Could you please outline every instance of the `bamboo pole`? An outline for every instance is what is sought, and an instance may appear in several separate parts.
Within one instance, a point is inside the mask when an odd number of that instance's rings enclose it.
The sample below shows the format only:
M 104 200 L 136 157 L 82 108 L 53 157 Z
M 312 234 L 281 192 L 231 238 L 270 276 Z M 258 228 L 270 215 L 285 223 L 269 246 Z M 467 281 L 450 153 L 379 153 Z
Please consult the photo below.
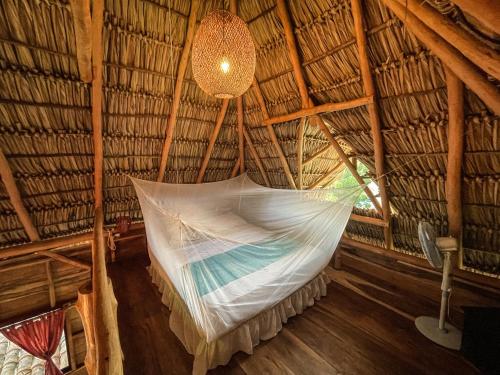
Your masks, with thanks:
M 306 118 L 302 118 L 300 122 L 297 134 L 297 171 L 298 175 L 297 180 L 298 189 L 301 190 L 303 189 L 303 150 L 304 140 L 305 124 Z
M 448 155 L 447 159 L 446 188 L 447 211 L 448 221 L 448 234 L 460 240 L 462 231 L 462 198 L 461 193 L 462 177 L 461 173 L 462 169 L 464 150 L 464 140 L 465 136 L 464 125 L 464 88 L 463 84 L 455 74 L 449 69 L 445 69 L 446 77 L 448 101 Z M 460 267 L 463 259 L 462 248 L 460 245 L 459 262 Z
M 453 3 L 459 7 L 462 11 L 468 14 L 483 24 L 489 29 L 498 35 L 500 35 L 500 2 L 497 0 L 453 0 Z
M 214 128 L 201 166 L 196 182 L 198 184 L 202 182 L 204 177 L 205 173 L 207 167 L 216 141 L 220 130 L 222 126 L 226 112 L 228 107 L 229 100 L 224 98 L 222 106 L 217 117 L 215 126 Z M 240 164 L 241 166 L 241 159 Z
M 382 209 L 379 203 L 373 194 L 364 181 L 358 173 L 356 169 L 338 143 L 330 132 L 326 125 L 323 121 L 319 121 L 318 124 L 320 128 L 323 133 L 335 150 L 341 159 L 350 171 L 354 177 L 363 189 L 373 204 L 378 213 L 382 215 Z
M 239 157 L 238 157 L 236 162 L 231 172 L 231 173 L 230 177 L 232 178 L 236 176 L 239 170 L 240 166 L 240 161 Z
M 56 306 L 56 297 L 55 288 L 51 267 L 50 261 L 45 263 L 45 268 L 48 284 L 49 297 L 50 307 L 53 308 Z
M 78 68 L 81 80 L 88 83 L 92 81 L 92 63 L 91 59 L 92 53 L 92 23 L 90 9 L 90 0 L 70 0 L 70 3 L 73 21 L 75 36 L 75 42 Z
M 40 240 L 38 232 L 22 200 L 21 195 L 15 181 L 12 171 L 4 154 L 0 147 L 0 177 L 3 182 L 11 203 L 26 233 L 32 242 Z M 2 250 L 0 250 L 0 257 L 2 257 Z
M 103 148 L 102 125 L 102 103 L 103 67 L 102 63 L 103 59 L 102 37 L 103 31 L 103 27 L 104 5 L 103 0 L 94 0 L 92 12 L 92 68 L 93 72 L 92 83 L 92 95 L 91 99 L 92 111 L 92 125 L 94 152 L 94 191 L 95 207 L 101 207 L 103 203 Z
M 290 185 L 294 189 L 296 189 L 296 186 L 286 158 L 278 141 L 273 128 L 272 125 L 266 125 L 267 130 L 271 140 L 275 148 L 283 168 L 286 177 Z M 253 85 L 256 96 L 264 118 L 264 120 L 269 119 L 269 115 L 265 104 L 263 96 L 258 83 L 254 77 Z
M 416 16 L 421 21 L 459 51 L 467 58 L 486 72 L 495 78 L 500 80 L 500 53 L 496 51 L 461 27 L 450 18 L 444 15 L 425 2 L 418 0 L 397 0 L 400 4 L 404 6 Z M 500 18 L 498 18 L 496 23 L 500 23 Z
M 338 173 L 339 168 L 342 166 L 342 162 L 338 162 L 334 167 L 334 168 L 322 176 L 309 186 L 308 189 L 309 190 L 315 189 L 316 187 L 321 186 L 327 181 L 333 177 L 336 173 Z
M 323 147 L 319 150 L 311 155 L 303 161 L 303 165 L 305 165 L 313 161 L 319 157 L 323 155 L 328 151 L 330 150 L 331 146 L 329 143 L 328 145 L 327 145 Z
M 264 168 L 261 160 L 254 146 L 250 136 L 247 130 L 244 128 L 243 130 L 245 138 L 249 147 L 250 151 L 251 154 L 264 180 L 267 187 L 270 187 L 270 182 L 268 178 L 267 174 Z
M 474 92 L 480 97 L 483 101 L 496 115 L 500 115 L 500 90 L 492 83 L 487 80 L 479 69 L 467 59 L 457 50 L 435 32 L 428 27 L 408 10 L 395 0 L 383 0 L 384 4 L 407 26 L 411 32 L 437 56 L 456 75 Z
M 243 96 L 241 96 L 236 99 L 237 101 L 237 117 L 238 127 L 239 149 L 240 170 L 240 174 L 245 172 L 244 156 L 244 136 L 243 132 L 244 128 L 244 124 L 243 101 Z
M 377 102 L 375 98 L 376 93 L 373 78 L 371 72 L 367 49 L 368 48 L 366 35 L 364 30 L 363 9 L 360 0 L 351 0 L 351 5 L 354 22 L 354 27 L 358 50 L 360 68 L 365 94 L 374 98 L 373 102 L 368 104 L 368 111 L 374 148 L 375 169 L 377 185 L 378 185 L 383 215 L 383 220 L 389 223 L 391 218 L 390 204 L 387 192 L 387 181 L 384 172 L 384 150 L 380 119 Z M 392 246 L 392 231 L 389 224 L 384 230 L 384 237 L 386 246 L 389 250 Z
M 189 56 L 196 28 L 197 15 L 200 2 L 199 0 L 192 0 L 184 45 L 179 63 L 172 104 L 169 117 L 168 116 L 165 138 L 162 150 L 158 175 L 157 179 L 158 183 L 163 181 L 165 172 L 167 165 L 170 148 L 173 140 L 174 129 L 175 129 L 178 110 L 179 110 L 182 92 L 182 87 L 189 60 Z
M 291 113 L 279 116 L 274 117 L 263 121 L 264 125 L 270 125 L 278 123 L 286 122 L 305 117 L 315 116 L 323 113 L 340 111 L 354 108 L 362 106 L 373 103 L 373 98 L 374 97 L 370 96 L 363 97 L 344 102 L 334 103 L 327 103 L 315 106 L 310 102 L 311 105 L 307 108 Z

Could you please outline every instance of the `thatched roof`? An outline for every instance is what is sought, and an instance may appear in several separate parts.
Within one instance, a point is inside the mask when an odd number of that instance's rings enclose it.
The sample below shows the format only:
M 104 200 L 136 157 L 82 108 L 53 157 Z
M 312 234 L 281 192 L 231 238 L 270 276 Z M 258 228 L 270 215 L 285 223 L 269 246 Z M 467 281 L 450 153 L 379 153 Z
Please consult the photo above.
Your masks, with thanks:
M 94 213 L 93 151 L 90 84 L 80 81 L 72 10 L 67 0 L 4 0 L 0 7 L 0 146 L 7 158 L 25 205 L 42 239 L 92 230 Z M 106 0 L 105 4 L 103 82 L 104 200 L 105 222 L 112 225 L 117 216 L 126 214 L 141 222 L 140 207 L 127 175 L 156 180 L 180 57 L 185 40 L 190 1 L 134 0 Z M 417 238 L 417 226 L 420 219 L 428 219 L 442 235 L 447 233 L 446 189 L 448 108 L 444 68 L 440 59 L 424 46 L 380 0 L 366 0 L 364 4 L 368 50 L 381 118 L 389 198 L 393 208 L 392 221 L 394 245 L 397 250 L 415 254 L 422 253 Z M 465 109 L 465 151 L 463 168 L 464 264 L 478 270 L 500 275 L 500 163 L 499 120 L 472 91 L 466 88 Z M 364 96 L 350 0 L 292 0 L 288 4 L 309 93 L 315 104 L 346 101 Z M 240 0 L 239 16 L 248 23 L 257 51 L 256 77 L 271 117 L 300 110 L 302 106 L 287 48 L 282 25 L 273 0 Z M 195 84 L 188 66 L 165 177 L 168 182 L 195 183 L 222 101 L 208 96 Z M 334 136 L 339 139 L 348 155 L 354 156 L 375 173 L 372 135 L 366 106 L 324 115 Z M 254 91 L 250 89 L 243 97 L 244 122 L 273 187 L 286 189 L 289 185 L 277 153 L 262 122 L 264 118 Z M 230 103 L 203 181 L 228 179 L 238 157 L 238 139 L 235 100 Z M 4 189 L 0 184 L 0 246 L 5 247 L 29 241 Z M 496 49 L 500 49 L 498 41 L 479 20 L 467 22 L 468 17 L 447 0 L 432 0 L 433 4 L 455 23 Z M 299 120 L 274 125 L 275 132 L 293 174 L 297 178 L 297 132 Z M 331 149 L 303 168 L 304 187 L 310 186 L 336 165 L 339 156 Z M 350 221 L 347 232 L 363 241 L 383 245 L 384 233 L 381 227 Z M 304 144 L 304 159 L 329 144 L 318 128 L 307 123 Z M 211 9 L 229 8 L 228 1 L 202 1 L 197 17 L 199 22 Z M 245 163 L 251 178 L 264 185 L 264 181 L 247 146 Z M 357 212 L 369 216 L 377 216 L 376 212 Z

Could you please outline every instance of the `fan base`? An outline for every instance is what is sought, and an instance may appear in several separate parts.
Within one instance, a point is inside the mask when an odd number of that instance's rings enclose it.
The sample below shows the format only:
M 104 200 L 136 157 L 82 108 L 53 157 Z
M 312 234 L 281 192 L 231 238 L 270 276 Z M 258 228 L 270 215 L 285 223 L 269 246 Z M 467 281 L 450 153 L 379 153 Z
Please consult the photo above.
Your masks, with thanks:
M 439 329 L 439 321 L 437 318 L 426 316 L 420 316 L 415 320 L 415 324 L 420 333 L 422 334 L 432 341 L 440 345 L 449 349 L 456 350 L 460 350 L 461 346 L 462 332 L 451 324 L 445 323 L 445 330 L 443 331 Z

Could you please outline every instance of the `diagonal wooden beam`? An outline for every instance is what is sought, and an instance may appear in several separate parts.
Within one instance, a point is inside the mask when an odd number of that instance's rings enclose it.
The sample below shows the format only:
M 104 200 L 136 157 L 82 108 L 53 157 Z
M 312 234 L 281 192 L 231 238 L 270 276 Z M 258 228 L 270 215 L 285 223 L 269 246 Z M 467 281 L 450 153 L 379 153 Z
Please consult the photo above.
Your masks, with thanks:
M 21 223 L 26 233 L 31 241 L 36 241 L 40 240 L 38 232 L 23 202 L 10 167 L 2 149 L 0 149 L 0 177 L 5 187 L 11 203 L 18 216 Z
M 264 125 L 270 125 L 278 123 L 286 122 L 305 117 L 313 116 L 313 117 L 319 114 L 330 112 L 342 111 L 343 110 L 350 109 L 362 106 L 369 104 L 373 102 L 373 96 L 367 96 L 344 102 L 332 103 L 327 103 L 315 106 L 313 105 L 312 101 L 308 101 L 310 107 L 294 112 L 283 115 L 270 118 L 264 121 Z
M 311 155 L 303 161 L 303 165 L 305 165 L 312 162 L 319 157 L 323 155 L 330 150 L 331 146 L 332 145 L 328 144 L 327 145 L 323 147 Z
M 330 132 L 326 125 L 323 121 L 319 121 L 318 125 L 323 133 L 335 150 L 340 158 L 344 163 L 350 171 L 356 180 L 360 185 L 363 189 L 379 214 L 383 215 L 382 208 L 378 201 L 366 184 L 362 177 L 358 173 L 355 166 L 352 163 L 339 144 Z
M 500 35 L 500 2 L 497 0 L 453 0 L 453 3 L 459 7 L 463 12 L 467 13 L 478 20 L 488 28 L 492 31 L 499 35 Z
M 165 171 L 167 166 L 168 158 L 170 149 L 173 139 L 174 130 L 176 125 L 177 114 L 180 106 L 182 91 L 182 87 L 189 60 L 189 57 L 196 28 L 197 15 L 200 2 L 199 0 L 192 0 L 185 41 L 178 67 L 176 80 L 172 104 L 169 117 L 168 118 L 165 139 L 163 144 L 157 181 L 162 182 L 164 178 Z
M 498 80 L 500 77 L 500 53 L 487 45 L 451 19 L 432 7 L 424 1 L 418 0 L 397 0 L 401 5 L 405 6 L 407 10 L 411 11 L 417 18 L 449 43 L 473 63 Z M 500 23 L 500 18 L 498 18 L 496 23 Z M 500 11 L 500 5 L 497 9 Z M 496 15 L 500 17 L 500 13 Z
M 220 130 L 222 126 L 226 112 L 228 107 L 229 100 L 224 98 L 222 106 L 217 117 L 215 126 L 212 133 L 201 167 L 197 178 L 196 183 L 200 184 L 203 180 L 208 163 Z
M 321 186 L 325 183 L 332 179 L 334 175 L 338 173 L 339 169 L 341 168 L 343 164 L 342 162 L 339 162 L 333 167 L 334 168 L 322 176 L 310 185 L 308 187 L 309 190 L 314 189 L 319 186 Z
M 75 43 L 77 55 L 77 61 L 80 78 L 83 81 L 88 83 L 92 81 L 92 64 L 91 60 L 92 52 L 92 25 L 90 9 L 90 0 L 70 0 L 76 43 Z
M 385 5 L 401 20 L 416 37 L 452 71 L 456 75 L 497 115 L 500 115 L 500 90 L 493 83 L 489 81 L 479 69 L 444 39 L 418 19 L 413 13 L 403 6 L 396 0 L 382 0 Z
M 384 152 L 383 139 L 377 102 L 375 99 L 367 106 L 371 128 L 371 132 L 374 146 L 374 153 L 376 180 L 378 185 L 383 215 L 383 220 L 389 223 L 391 216 L 390 205 L 387 190 L 387 181 L 384 172 Z M 362 5 L 360 0 L 351 0 L 351 5 L 354 22 L 354 28 L 359 57 L 359 62 L 365 95 L 375 97 L 376 96 L 374 81 L 371 72 L 367 49 L 368 49 L 367 39 L 364 28 L 363 11 Z M 388 249 L 392 247 L 392 232 L 390 226 L 384 229 L 385 242 Z
M 295 181 L 294 180 L 287 161 L 285 156 L 279 143 L 273 128 L 272 125 L 266 125 L 267 130 L 273 144 L 275 148 L 281 163 L 287 179 L 290 185 L 294 189 L 296 189 Z M 269 114 L 265 105 L 265 102 L 257 80 L 254 77 L 253 86 L 255 93 L 264 118 L 264 120 L 269 119 Z
M 297 181 L 298 189 L 302 191 L 303 185 L 303 152 L 304 140 L 305 124 L 306 118 L 302 118 L 299 124 L 297 135 L 297 174 L 298 172 Z
M 240 166 L 240 158 L 238 157 L 234 166 L 231 172 L 230 177 L 231 178 L 235 177 L 237 174 L 239 170 Z
M 448 234 L 460 240 L 462 232 L 462 194 L 461 190 L 462 182 L 462 168 L 464 153 L 464 140 L 465 136 L 464 125 L 464 85 L 459 79 L 449 68 L 445 69 L 446 77 L 448 101 L 448 151 L 446 181 L 445 185 L 447 205 L 448 227 Z M 462 264 L 462 246 L 460 246 L 459 263 L 460 267 Z
M 267 187 L 270 187 L 270 182 L 268 178 L 267 174 L 264 168 L 261 160 L 254 146 L 250 136 L 247 130 L 244 128 L 243 130 L 245 138 L 249 147 L 250 151 L 251 154 L 264 180 Z
M 91 265 L 87 263 L 83 262 L 79 260 L 73 259 L 64 255 L 49 251 L 41 251 L 36 253 L 37 254 L 42 255 L 47 257 L 73 266 L 79 268 L 87 270 L 91 270 Z
M 240 174 L 245 172 L 244 156 L 244 133 L 243 135 L 244 127 L 244 123 L 243 100 L 243 96 L 241 96 L 236 99 L 237 103 L 237 118 L 238 128 L 239 150 L 240 170 Z

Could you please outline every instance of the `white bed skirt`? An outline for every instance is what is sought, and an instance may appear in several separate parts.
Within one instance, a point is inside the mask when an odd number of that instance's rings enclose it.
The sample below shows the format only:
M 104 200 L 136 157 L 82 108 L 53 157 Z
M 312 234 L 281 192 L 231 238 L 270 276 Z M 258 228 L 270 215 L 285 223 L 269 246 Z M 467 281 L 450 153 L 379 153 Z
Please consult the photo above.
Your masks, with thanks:
M 318 300 L 327 293 L 327 285 L 330 281 L 325 272 L 321 272 L 318 276 L 301 288 L 271 308 L 257 315 L 223 336 L 210 343 L 200 336 L 190 315 L 182 300 L 173 289 L 167 276 L 152 258 L 152 264 L 149 269 L 153 282 L 158 287 L 162 297 L 162 301 L 170 310 L 169 324 L 171 329 L 180 340 L 188 352 L 194 356 L 193 375 L 201 375 L 218 366 L 227 364 L 235 352 L 242 351 L 251 355 L 255 346 L 259 344 L 260 340 L 267 340 L 273 338 L 282 328 L 283 324 L 287 322 L 288 318 L 302 313 L 306 308 L 314 305 L 315 300 Z

